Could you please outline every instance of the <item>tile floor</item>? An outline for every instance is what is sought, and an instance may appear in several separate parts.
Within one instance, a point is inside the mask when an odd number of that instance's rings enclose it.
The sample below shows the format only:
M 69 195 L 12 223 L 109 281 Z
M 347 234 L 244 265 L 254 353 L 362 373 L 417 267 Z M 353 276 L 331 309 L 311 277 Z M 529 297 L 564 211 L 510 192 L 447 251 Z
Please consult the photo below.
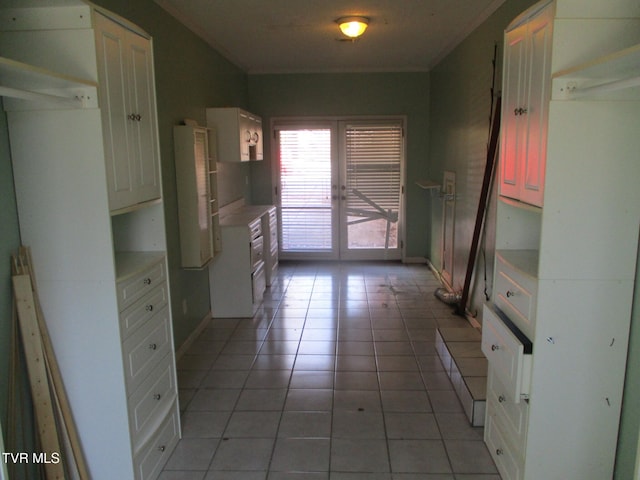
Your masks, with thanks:
M 273 286 L 268 290 L 263 305 L 253 319 L 214 319 L 178 363 L 183 436 L 161 475 L 159 480 L 360 480 L 500 480 L 482 439 L 482 428 L 471 428 L 433 347 L 436 326 L 467 326 L 466 321 L 451 314 L 451 309 L 432 296 L 438 284 L 426 266 L 394 263 L 282 263 Z

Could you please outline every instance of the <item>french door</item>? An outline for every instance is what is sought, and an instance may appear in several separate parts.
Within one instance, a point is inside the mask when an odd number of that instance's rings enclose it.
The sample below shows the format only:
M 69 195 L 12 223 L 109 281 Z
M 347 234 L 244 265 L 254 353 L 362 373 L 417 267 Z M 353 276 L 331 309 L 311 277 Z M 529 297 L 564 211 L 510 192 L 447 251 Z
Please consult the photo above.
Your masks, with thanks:
M 404 151 L 403 118 L 365 120 L 279 121 L 275 123 L 275 157 L 277 161 L 275 199 L 280 215 L 280 246 L 282 259 L 360 259 L 365 260 L 400 259 L 402 248 L 402 212 Z

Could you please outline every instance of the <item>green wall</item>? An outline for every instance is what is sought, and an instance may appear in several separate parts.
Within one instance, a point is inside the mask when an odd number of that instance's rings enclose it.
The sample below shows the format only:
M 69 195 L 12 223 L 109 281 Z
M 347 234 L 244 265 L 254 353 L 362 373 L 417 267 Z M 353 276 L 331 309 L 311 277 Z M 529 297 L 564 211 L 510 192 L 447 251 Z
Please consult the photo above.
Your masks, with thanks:
M 287 116 L 407 115 L 406 150 L 406 195 L 405 199 L 406 213 L 406 257 L 427 257 L 429 241 L 429 212 L 426 192 L 415 185 L 415 180 L 427 177 L 429 167 L 427 161 L 429 118 L 429 74 L 424 72 L 414 73 L 312 74 L 249 75 L 249 103 L 253 111 L 263 117 L 264 125 L 268 127 L 271 118 Z M 272 191 L 271 162 L 268 157 L 265 161 L 251 166 L 252 200 L 256 203 L 272 203 Z M 265 134 L 265 152 L 269 152 L 271 135 Z

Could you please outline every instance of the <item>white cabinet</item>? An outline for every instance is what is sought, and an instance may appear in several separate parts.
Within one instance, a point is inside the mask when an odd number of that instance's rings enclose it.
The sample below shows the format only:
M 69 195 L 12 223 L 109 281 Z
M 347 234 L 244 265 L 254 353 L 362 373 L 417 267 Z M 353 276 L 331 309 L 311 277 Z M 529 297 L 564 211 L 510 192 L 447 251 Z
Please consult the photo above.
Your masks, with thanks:
M 160 198 L 159 154 L 158 149 L 153 61 L 150 40 L 124 27 L 96 11 L 94 17 L 96 36 L 98 75 L 104 133 L 105 156 L 110 206 L 112 211 Z
M 551 42 L 553 26 L 553 5 L 548 1 L 539 6 L 523 23 L 514 25 L 505 35 L 502 131 L 501 130 L 500 194 L 537 206 L 542 206 L 546 149 L 547 115 L 550 82 L 551 54 Z
M 222 254 L 212 265 L 210 271 L 211 305 L 213 317 L 252 317 L 262 302 L 266 283 L 263 257 L 264 253 L 264 245 L 260 217 L 241 215 L 229 215 L 221 220 L 221 232 L 223 248 Z
M 504 89 L 500 192 L 496 217 L 496 259 L 492 300 L 483 313 L 483 349 L 489 361 L 485 439 L 503 480 L 557 478 L 597 480 L 612 477 L 625 372 L 640 219 L 639 161 L 640 96 L 636 87 L 640 73 L 638 47 L 628 48 L 640 42 L 640 5 L 623 0 L 610 1 L 604 10 L 598 1 L 555 0 L 538 3 L 514 21 L 505 33 Z M 523 178 L 538 189 L 511 190 Z M 544 205 L 533 198 L 544 190 Z
M 0 49 L 10 60 L 0 61 L 0 89 L 5 101 L 21 240 L 31 248 L 41 304 L 91 479 L 156 479 L 180 436 L 165 230 L 154 97 L 151 41 L 147 34 L 123 19 L 81 0 L 32 0 L 17 8 L 3 9 L 0 18 Z M 127 182 L 125 200 L 114 189 L 114 176 Z M 136 114 L 132 128 L 124 126 L 124 114 Z M 143 75 L 130 84 L 131 67 Z M 122 84 L 104 88 L 104 84 L 119 78 Z
M 226 108 L 206 108 L 207 126 L 217 130 L 218 162 L 241 162 L 253 160 L 263 160 L 263 142 L 262 121 L 259 116 L 235 107 Z
M 271 205 L 262 206 L 245 206 L 232 211 L 221 219 L 221 224 L 223 251 L 220 256 L 210 267 L 211 308 L 214 317 L 252 317 L 262 302 L 265 289 L 272 279 L 277 267 L 277 243 L 273 244 L 272 231 L 277 235 L 277 221 L 275 217 L 275 207 Z
M 174 126 L 174 143 L 179 216 L 182 268 L 201 268 L 207 265 L 221 250 L 218 213 L 216 159 L 209 154 L 209 137 L 215 136 L 215 132 L 202 127 L 186 125 Z

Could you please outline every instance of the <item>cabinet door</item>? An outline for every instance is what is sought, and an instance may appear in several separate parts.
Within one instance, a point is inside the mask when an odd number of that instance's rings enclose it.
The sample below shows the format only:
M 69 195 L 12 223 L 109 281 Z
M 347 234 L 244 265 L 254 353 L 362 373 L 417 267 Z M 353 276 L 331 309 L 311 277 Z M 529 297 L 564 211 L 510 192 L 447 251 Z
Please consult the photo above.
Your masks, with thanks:
M 136 169 L 137 178 L 136 185 L 138 203 L 160 197 L 158 140 L 157 139 L 157 119 L 155 97 L 153 59 L 150 41 L 131 32 L 127 32 L 130 66 L 130 99 L 131 111 L 135 116 L 135 120 L 130 122 L 130 126 L 133 131 L 133 159 Z
M 251 120 L 248 115 L 244 112 L 239 111 L 238 118 L 240 158 L 241 161 L 246 161 L 250 160 L 250 147 L 252 135 L 252 124 Z
M 103 120 L 105 154 L 110 210 L 115 210 L 160 197 L 160 190 L 154 79 L 151 46 L 149 40 L 128 30 L 96 12 L 95 21 L 100 91 L 100 104 Z
M 135 174 L 134 166 L 130 159 L 130 151 L 132 147 L 132 133 L 129 127 L 130 119 L 130 112 L 128 92 L 127 49 L 122 32 L 122 28 L 110 20 L 97 13 L 95 17 L 95 21 L 98 67 L 100 75 L 100 106 L 102 114 L 105 157 L 110 210 L 114 210 L 136 203 Z
M 548 8 L 539 15 L 533 19 L 529 25 L 527 52 L 528 58 L 527 87 L 526 110 L 523 114 L 526 121 L 527 140 L 526 149 L 522 158 L 521 186 L 520 199 L 524 202 L 542 207 L 543 201 L 548 112 L 548 105 L 550 97 L 551 62 L 552 10 Z
M 503 111 L 501 117 L 502 124 L 501 131 L 500 176 L 500 194 L 512 198 L 519 198 L 520 183 L 519 185 L 520 169 L 519 159 L 523 156 L 524 130 L 522 126 L 522 116 L 519 112 L 522 107 L 525 88 L 524 84 L 526 59 L 526 37 L 527 29 L 524 25 L 506 34 L 505 43 L 503 83 Z

